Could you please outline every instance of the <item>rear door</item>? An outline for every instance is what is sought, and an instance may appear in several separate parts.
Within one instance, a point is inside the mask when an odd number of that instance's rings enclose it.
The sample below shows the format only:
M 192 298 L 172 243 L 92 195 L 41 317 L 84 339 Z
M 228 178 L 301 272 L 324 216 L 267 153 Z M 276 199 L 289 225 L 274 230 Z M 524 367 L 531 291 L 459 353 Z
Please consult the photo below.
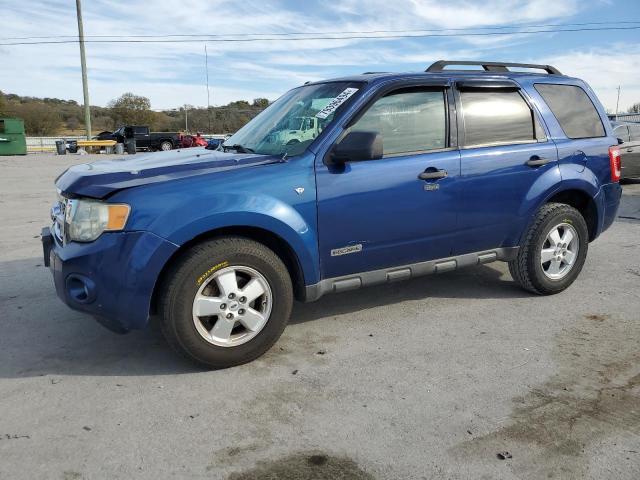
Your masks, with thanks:
M 471 253 L 514 244 L 514 232 L 520 231 L 529 218 L 523 208 L 529 203 L 534 184 L 544 175 L 550 175 L 560 182 L 557 151 L 553 142 L 548 139 L 538 113 L 518 86 L 511 82 L 464 81 L 457 84 L 458 114 L 461 150 L 460 196 L 458 222 L 460 237 L 455 246 L 454 254 Z

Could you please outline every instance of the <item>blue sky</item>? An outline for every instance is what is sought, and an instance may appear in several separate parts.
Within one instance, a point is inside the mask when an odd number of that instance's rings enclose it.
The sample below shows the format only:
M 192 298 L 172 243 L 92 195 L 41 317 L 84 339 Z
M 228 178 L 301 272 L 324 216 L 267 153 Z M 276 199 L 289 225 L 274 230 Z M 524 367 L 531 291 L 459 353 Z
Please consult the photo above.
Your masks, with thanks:
M 264 97 L 275 99 L 286 90 L 307 81 L 367 71 L 420 71 L 437 59 L 475 59 L 551 63 L 565 73 L 583 78 L 592 85 L 606 108 L 615 109 L 617 85 L 621 85 L 621 110 L 640 100 L 640 30 L 531 34 L 513 36 L 380 39 L 270 41 L 239 43 L 207 42 L 212 105 L 220 105 L 234 100 Z M 505 25 L 640 21 L 640 0 L 447 0 L 338 0 L 334 2 L 279 0 L 185 0 L 181 1 L 141 0 L 84 0 L 85 35 L 241 34 L 295 32 L 329 32 L 501 27 Z M 127 91 L 150 97 L 153 108 L 174 108 L 183 104 L 206 105 L 204 42 L 192 43 L 87 44 L 91 104 L 101 105 Z M 23 95 L 55 97 L 82 100 L 78 44 L 0 46 L 0 90 Z M 73 0 L 25 1 L 0 0 L 0 38 L 78 34 Z

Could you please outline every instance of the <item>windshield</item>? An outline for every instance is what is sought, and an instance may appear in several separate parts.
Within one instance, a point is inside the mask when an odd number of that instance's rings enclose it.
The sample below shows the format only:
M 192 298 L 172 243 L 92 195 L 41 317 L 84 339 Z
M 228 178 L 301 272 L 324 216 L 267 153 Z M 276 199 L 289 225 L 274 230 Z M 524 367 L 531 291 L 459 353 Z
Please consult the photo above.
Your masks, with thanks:
M 296 88 L 286 93 L 223 143 L 222 148 L 265 155 L 292 156 L 302 154 L 314 140 L 332 121 L 337 111 L 345 106 L 362 85 L 358 82 L 330 82 Z

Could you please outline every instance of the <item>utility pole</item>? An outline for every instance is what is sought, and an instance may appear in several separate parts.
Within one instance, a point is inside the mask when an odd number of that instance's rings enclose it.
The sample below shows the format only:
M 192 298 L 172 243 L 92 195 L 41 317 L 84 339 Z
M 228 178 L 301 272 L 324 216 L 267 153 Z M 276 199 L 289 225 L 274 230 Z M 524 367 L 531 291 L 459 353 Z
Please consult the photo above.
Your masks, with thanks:
M 622 87 L 618 86 L 617 91 L 617 101 L 616 105 L 615 118 L 617 122 L 618 116 L 619 106 L 620 92 L 621 88 Z
M 84 109 L 87 141 L 91 139 L 91 124 L 90 105 L 88 87 L 88 83 L 86 66 L 85 49 L 81 4 L 81 0 L 76 0 L 78 31 L 81 62 L 82 79 L 83 87 Z
M 187 104 L 184 105 L 185 121 L 185 133 L 188 133 L 188 108 Z
M 207 103 L 208 125 L 208 133 L 211 133 L 211 110 L 210 97 L 209 80 L 208 57 L 207 47 L 206 42 L 204 46 L 205 54 L 205 64 L 206 76 L 207 98 Z

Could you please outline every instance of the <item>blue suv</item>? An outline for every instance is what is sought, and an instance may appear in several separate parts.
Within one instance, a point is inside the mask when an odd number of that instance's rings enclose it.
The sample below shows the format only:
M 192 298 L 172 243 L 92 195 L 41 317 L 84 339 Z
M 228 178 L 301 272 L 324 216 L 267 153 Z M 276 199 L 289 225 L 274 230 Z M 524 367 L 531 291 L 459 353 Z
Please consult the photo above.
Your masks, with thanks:
M 314 301 L 323 295 L 496 261 L 507 261 L 514 280 L 530 292 L 543 295 L 561 292 L 577 278 L 584 264 L 589 244 L 613 223 L 621 196 L 619 144 L 600 102 L 585 82 L 565 76 L 552 66 L 504 63 L 438 61 L 422 73 L 371 73 L 305 84 L 286 93 L 214 151 L 200 148 L 99 161 L 69 168 L 56 181 L 59 200 L 52 209 L 53 226 L 43 230 L 44 257 L 52 272 L 58 296 L 72 308 L 90 313 L 110 329 L 122 332 L 147 326 L 150 315 L 158 315 L 168 343 L 189 358 L 216 369 L 236 365 L 258 358 L 276 342 L 289 320 L 293 300 Z

